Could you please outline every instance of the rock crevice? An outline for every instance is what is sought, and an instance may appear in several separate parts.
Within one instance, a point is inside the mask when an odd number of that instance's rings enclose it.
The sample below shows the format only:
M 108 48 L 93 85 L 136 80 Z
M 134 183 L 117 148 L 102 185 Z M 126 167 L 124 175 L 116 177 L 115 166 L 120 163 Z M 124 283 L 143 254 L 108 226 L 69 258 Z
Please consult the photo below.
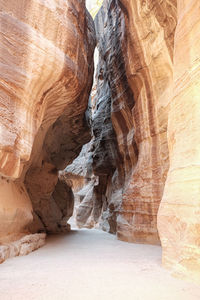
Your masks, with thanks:
M 72 172 L 70 176 L 76 173 L 76 182 L 81 182 L 79 201 L 82 201 L 78 210 L 78 220 L 81 226 L 99 226 L 106 231 L 117 233 L 117 237 L 125 241 L 141 243 L 161 244 L 163 249 L 163 265 L 173 269 L 176 274 L 188 275 L 198 281 L 200 269 L 199 264 L 200 251 L 199 238 L 199 187 L 198 183 L 199 145 L 198 105 L 199 93 L 199 41 L 198 36 L 200 29 L 198 1 L 192 0 L 188 2 L 180 0 L 161 1 L 119 0 L 105 0 L 95 19 L 95 23 L 99 56 L 96 72 L 96 77 L 92 95 L 91 113 L 92 139 L 89 145 L 90 155 L 84 167 L 87 171 L 77 172 L 75 163 L 65 170 Z M 96 176 L 95 182 L 91 183 L 93 176 Z
M 123 241 L 140 243 L 161 244 L 163 249 L 163 265 L 170 268 L 177 274 L 188 275 L 199 282 L 200 268 L 199 150 L 200 142 L 199 137 L 200 45 L 199 38 L 200 28 L 198 0 L 170 0 L 166 1 L 138 0 L 104 0 L 102 6 L 93 21 L 85 7 L 85 1 L 63 0 L 57 1 L 27 0 L 21 2 L 0 0 L 1 5 L 0 16 L 0 176 L 0 246 L 0 261 L 7 257 L 24 253 L 25 234 L 33 244 L 26 249 L 34 249 L 44 241 L 44 232 L 62 232 L 70 229 L 66 222 L 72 214 L 75 204 L 78 227 L 98 227 L 115 234 Z M 95 53 L 96 65 L 93 88 L 93 52 L 96 44 L 97 48 Z M 8 245 L 18 241 L 15 253 Z

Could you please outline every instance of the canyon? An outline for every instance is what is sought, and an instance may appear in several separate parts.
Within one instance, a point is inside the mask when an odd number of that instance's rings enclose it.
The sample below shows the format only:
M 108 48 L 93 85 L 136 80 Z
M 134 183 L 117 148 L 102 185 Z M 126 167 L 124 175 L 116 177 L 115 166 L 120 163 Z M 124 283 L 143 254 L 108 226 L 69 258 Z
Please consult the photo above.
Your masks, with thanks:
M 10 1 L 0 0 L 0 200 L 0 263 L 10 257 L 27 254 L 44 245 L 47 234 L 70 232 L 69 218 L 74 214 L 79 228 L 98 228 L 115 235 L 120 241 L 141 244 L 162 245 L 162 265 L 174 275 L 200 283 L 200 139 L 199 135 L 200 97 L 200 7 L 197 0 L 170 0 L 166 1 L 138 0 L 109 0 L 97 1 L 97 6 L 92 7 L 93 20 L 86 8 L 84 0 L 40 0 Z

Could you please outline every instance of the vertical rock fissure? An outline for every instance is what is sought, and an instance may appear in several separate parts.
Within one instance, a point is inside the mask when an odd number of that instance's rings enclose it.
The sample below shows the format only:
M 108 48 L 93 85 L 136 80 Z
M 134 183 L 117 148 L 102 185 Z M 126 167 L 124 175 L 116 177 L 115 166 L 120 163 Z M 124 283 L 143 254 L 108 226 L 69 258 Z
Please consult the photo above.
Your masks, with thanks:
M 90 155 L 84 167 L 90 172 L 86 171 L 88 188 L 83 187 L 82 191 L 77 192 L 82 195 L 80 206 L 77 209 L 77 222 L 80 227 L 84 226 L 91 227 L 99 224 L 102 229 L 112 233 L 117 233 L 117 219 L 120 212 L 123 192 L 134 165 L 137 161 L 138 150 L 134 138 L 134 127 L 132 121 L 132 110 L 134 106 L 134 97 L 127 81 L 124 57 L 122 51 L 125 35 L 125 26 L 123 13 L 120 8 L 117 1 L 104 1 L 103 5 L 95 18 L 95 23 L 98 54 L 98 61 L 96 69 L 95 80 L 91 97 L 90 111 L 92 134 L 93 137 L 90 143 L 81 154 L 80 159 L 84 160 L 85 151 L 89 149 Z M 84 172 L 79 172 L 78 160 L 66 169 L 66 177 L 73 173 L 83 177 L 84 179 Z M 94 184 L 90 184 L 95 177 Z M 88 184 L 88 173 L 90 178 Z
M 1 25 L 0 36 L 0 229 L 0 263 L 9 257 L 28 253 L 44 244 L 46 233 L 69 231 L 68 221 L 75 208 L 78 227 L 97 227 L 114 234 L 121 240 L 140 243 L 162 244 L 164 265 L 171 268 L 177 273 L 190 274 L 192 278 L 200 278 L 199 205 L 199 76 L 200 29 L 198 0 L 170 0 L 166 1 L 138 0 L 54 1 L 26 0 L 17 3 L 1 0 L 0 21 Z M 93 88 L 93 53 L 96 44 L 97 63 Z M 90 6 L 94 21 L 85 7 L 86 2 Z
M 77 220 L 80 227 L 84 226 L 88 227 L 99 226 L 108 232 L 117 233 L 118 237 L 123 240 L 133 242 L 159 244 L 160 242 L 157 227 L 157 214 L 162 196 L 168 168 L 167 121 L 167 113 L 169 109 L 169 98 L 167 97 L 170 92 L 172 79 L 172 69 L 171 50 L 173 46 L 173 36 L 177 22 L 173 21 L 168 32 L 165 26 L 174 14 L 174 7 L 171 1 L 167 4 L 161 3 L 156 7 L 148 1 L 142 4 L 137 0 L 133 6 L 131 1 L 105 0 L 95 19 L 95 25 L 97 41 L 97 47 L 99 54 L 94 87 L 92 93 L 91 112 L 92 118 L 91 124 L 93 137 L 89 145 L 84 148 L 87 152 L 89 148 L 90 155 L 86 160 L 84 168 L 88 169 L 87 175 L 93 183 L 84 184 L 84 172 L 78 172 L 83 181 L 82 190 L 78 191 L 82 196 L 80 205 L 77 209 Z M 67 169 L 66 173 L 77 174 L 76 162 Z M 165 22 L 163 23 L 160 13 L 162 12 Z M 169 36 L 172 44 L 165 40 Z M 82 161 L 85 155 L 83 150 L 82 154 Z

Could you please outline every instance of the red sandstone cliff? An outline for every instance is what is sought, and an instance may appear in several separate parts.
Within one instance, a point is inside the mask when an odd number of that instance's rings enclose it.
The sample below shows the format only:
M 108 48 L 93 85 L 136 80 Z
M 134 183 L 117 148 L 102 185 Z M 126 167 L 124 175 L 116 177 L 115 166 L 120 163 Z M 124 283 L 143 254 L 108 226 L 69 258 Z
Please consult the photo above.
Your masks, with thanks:
M 198 169 L 199 159 L 199 110 L 198 106 L 199 90 L 199 40 L 200 26 L 199 17 L 200 13 L 197 1 L 151 1 L 127 0 L 113 1 L 105 0 L 95 20 L 99 58 L 96 74 L 96 90 L 92 118 L 93 138 L 91 148 L 92 165 L 93 173 L 99 180 L 96 189 L 87 197 L 87 201 L 80 206 L 78 217 L 80 222 L 81 210 L 86 221 L 97 216 L 95 223 L 99 222 L 101 228 L 110 232 L 116 232 L 119 238 L 125 241 L 157 244 L 161 242 L 163 250 L 163 264 L 180 274 L 189 274 L 198 280 L 200 270 L 199 215 L 199 173 Z M 91 171 L 91 158 L 88 167 Z M 98 195 L 99 205 L 95 204 Z M 102 210 L 101 215 L 97 211 Z
M 76 157 L 80 151 L 83 144 L 90 140 L 90 134 L 84 114 L 86 109 L 93 78 L 93 52 L 95 44 L 95 35 L 93 22 L 85 7 L 85 1 L 62 0 L 42 1 L 38 0 L 24 1 L 2 1 L 0 3 L 0 104 L 0 171 L 1 175 L 0 188 L 0 244 L 15 241 L 29 232 L 28 228 L 33 219 L 33 210 L 35 226 L 31 226 L 31 231 L 37 232 L 41 226 L 43 231 L 57 231 L 62 228 L 63 220 L 67 218 L 67 203 L 63 204 L 62 197 L 58 197 L 58 192 L 53 194 L 55 187 L 62 190 L 64 182 L 58 182 L 58 170 L 62 169 Z M 10 256 L 7 249 L 6 255 Z M 3 254 L 0 260 L 4 259 Z
M 95 34 L 92 21 L 85 10 L 84 1 L 42 1 L 36 0 L 19 2 L 1 0 L 0 87 L 0 170 L 1 174 L 0 191 L 0 243 L 14 241 L 30 231 L 35 232 L 41 231 L 54 232 L 65 230 L 66 222 L 73 210 L 73 197 L 69 183 L 72 187 L 75 195 L 81 202 L 77 210 L 77 221 L 79 225 L 89 227 L 98 225 L 107 232 L 117 233 L 118 238 L 131 242 L 161 244 L 163 249 L 163 264 L 179 274 L 189 275 L 198 281 L 200 270 L 199 148 L 199 120 L 200 60 L 200 10 L 198 1 L 192 0 L 146 1 L 136 0 L 104 0 L 103 5 L 95 19 L 97 46 L 99 54 L 95 77 L 95 84 L 86 118 L 85 112 L 92 83 L 93 68 L 92 61 Z M 83 149 L 79 158 L 65 170 L 65 174 L 58 179 L 58 171 L 71 163 L 80 151 L 82 144 L 89 142 L 90 136 L 87 120 L 92 130 L 92 140 Z

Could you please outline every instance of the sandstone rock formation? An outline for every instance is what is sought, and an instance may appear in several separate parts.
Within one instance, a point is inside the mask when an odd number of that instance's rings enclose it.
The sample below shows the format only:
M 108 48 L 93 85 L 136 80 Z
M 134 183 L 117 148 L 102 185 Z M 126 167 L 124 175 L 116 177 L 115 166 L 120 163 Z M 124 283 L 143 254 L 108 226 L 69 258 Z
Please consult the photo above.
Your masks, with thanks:
M 97 220 L 102 228 L 110 232 L 117 232 L 118 237 L 123 240 L 133 242 L 157 244 L 161 242 L 163 249 L 163 264 L 173 269 L 175 273 L 189 274 L 197 279 L 200 278 L 199 209 L 198 196 L 199 192 L 199 174 L 198 167 L 199 161 L 198 108 L 199 78 L 199 40 L 198 35 L 200 31 L 199 7 L 197 1 L 172 0 L 168 1 L 111 0 L 104 0 L 103 5 L 95 19 L 99 60 L 96 73 L 96 90 L 93 96 L 92 128 L 93 136 L 91 143 L 91 158 L 88 166 L 91 176 L 95 175 L 99 181 L 97 187 L 101 187 L 98 191 Z M 80 205 L 78 219 L 87 222 L 91 215 L 95 216 L 95 205 L 97 197 L 93 184 L 91 184 L 89 197 Z M 80 192 L 87 190 L 84 186 Z M 99 217 L 99 209 L 103 210 Z
M 170 161 L 170 165 L 158 217 L 158 225 L 163 251 L 163 265 L 172 269 L 174 273 L 181 275 L 188 276 L 200 282 L 200 195 L 199 191 L 200 187 L 200 171 L 199 167 L 200 157 L 200 144 L 199 127 L 200 105 L 199 97 L 200 93 L 200 42 L 199 38 L 200 30 L 200 9 L 198 1 L 192 0 L 190 1 L 178 1 L 177 14 L 178 23 L 174 43 L 173 92 L 170 103 L 169 119 L 168 124 L 168 140 Z
M 12 242 L 8 241 L 7 245 L 4 239 L 4 243 L 0 248 L 0 264 L 6 260 L 6 259 L 11 258 L 17 256 L 27 255 L 28 254 L 35 250 L 36 250 L 40 247 L 42 247 L 45 243 L 46 234 L 42 233 L 38 234 L 33 234 L 27 235 L 16 241 Z
M 98 176 L 101 187 L 101 194 L 98 201 L 102 203 L 103 211 L 101 223 L 102 227 L 111 232 L 117 232 L 119 238 L 128 241 L 154 243 L 160 243 L 157 228 L 157 214 L 162 195 L 168 168 L 167 124 L 172 80 L 172 61 L 173 37 L 176 24 L 176 12 L 174 6 L 168 4 L 168 11 L 163 3 L 153 7 L 150 2 L 142 6 L 140 1 L 131 1 L 123 3 L 119 1 L 105 1 L 95 20 L 97 40 L 97 45 L 99 52 L 99 60 L 96 75 L 96 96 L 94 96 L 94 110 L 92 119 L 93 141 L 93 173 Z M 163 24 L 160 14 L 162 12 L 167 24 Z M 169 42 L 168 36 L 170 36 L 171 42 Z
M 77 222 L 79 226 L 100 223 L 101 228 L 112 233 L 116 233 L 116 219 L 121 205 L 122 193 L 125 177 L 129 174 L 134 157 L 130 158 L 128 154 L 129 149 L 136 156 L 135 142 L 132 138 L 128 146 L 123 144 L 123 136 L 118 137 L 120 141 L 118 145 L 117 136 L 113 126 L 118 126 L 120 131 L 122 125 L 124 130 L 124 135 L 127 135 L 134 130 L 130 112 L 134 104 L 133 95 L 128 85 L 125 70 L 125 66 L 122 54 L 122 43 L 124 36 L 123 32 L 124 24 L 124 20 L 121 15 L 121 10 L 117 4 L 111 11 L 109 16 L 107 13 L 109 9 L 108 3 L 103 5 L 95 20 L 98 54 L 98 64 L 96 70 L 95 81 L 90 108 L 90 122 L 92 129 L 93 138 L 88 146 L 91 154 L 86 167 L 87 171 L 83 177 L 87 175 L 86 185 L 78 194 L 84 196 L 80 206 L 77 211 Z M 74 164 L 66 169 L 67 172 L 71 172 L 76 174 L 76 166 Z M 124 118 L 129 121 L 129 128 L 124 127 Z
M 0 190 L 0 243 L 15 241 L 28 233 L 31 227 L 35 233 L 39 225 L 41 231 L 58 231 L 66 227 L 66 221 L 72 213 L 73 195 L 70 196 L 70 189 L 62 179 L 58 180 L 58 170 L 66 167 L 79 153 L 83 144 L 90 140 L 90 132 L 86 122 L 85 113 L 93 78 L 93 52 L 95 44 L 95 35 L 93 21 L 85 7 L 85 1 L 64 0 L 58 1 L 42 1 L 38 0 L 16 1 L 2 1 L 0 15 L 0 34 L 1 38 L 0 49 L 0 171 L 1 175 Z M 66 193 L 70 201 L 62 201 Z M 35 224 L 31 225 L 33 218 L 33 209 Z M 64 193 L 60 196 L 61 189 Z
M 200 216 L 199 193 L 199 135 L 200 49 L 199 35 L 200 31 L 200 11 L 198 0 L 170 0 L 166 1 L 138 0 L 105 0 L 95 19 L 97 46 L 97 63 L 94 84 L 86 114 L 86 110 L 93 79 L 93 52 L 95 44 L 94 22 L 85 9 L 85 1 L 68 0 L 52 1 L 33 0 L 20 2 L 0 0 L 1 5 L 0 20 L 1 24 L 0 63 L 0 243 L 0 261 L 9 256 L 23 254 L 24 234 L 43 232 L 56 232 L 68 230 L 67 221 L 72 214 L 75 197 L 76 217 L 79 227 L 99 226 L 104 230 L 117 234 L 119 239 L 131 242 L 161 244 L 163 249 L 163 265 L 172 269 L 177 274 L 189 275 L 194 278 L 200 278 Z M 28 235 L 27 240 L 36 239 L 30 249 L 36 248 L 45 235 Z M 8 244 L 20 240 L 14 253 Z M 89 125 L 93 131 L 90 137 Z M 72 164 L 62 172 L 66 165 Z M 73 161 L 80 151 L 80 156 Z
M 129 182 L 123 196 L 122 210 L 118 224 L 118 236 L 123 239 L 131 241 L 153 243 L 159 243 L 159 239 L 157 229 L 157 214 L 163 191 L 168 169 L 167 121 L 172 87 L 173 73 L 173 40 L 176 24 L 176 10 L 175 1 L 161 2 L 156 1 L 155 5 L 150 1 L 121 1 L 122 9 L 125 15 L 126 29 L 133 28 L 127 36 L 127 39 L 124 45 L 127 78 L 134 95 L 135 105 L 132 111 L 132 115 L 135 131 L 135 139 L 138 150 L 138 159 L 135 165 Z

